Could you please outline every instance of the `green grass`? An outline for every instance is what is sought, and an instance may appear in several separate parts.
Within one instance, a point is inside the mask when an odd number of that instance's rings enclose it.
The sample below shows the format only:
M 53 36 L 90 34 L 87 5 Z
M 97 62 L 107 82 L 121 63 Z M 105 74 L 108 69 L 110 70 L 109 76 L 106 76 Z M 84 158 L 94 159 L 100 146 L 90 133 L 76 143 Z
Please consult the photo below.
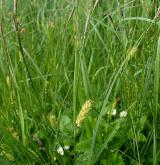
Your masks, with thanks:
M 143 0 L 116 0 L 110 1 L 102 0 L 88 1 L 78 0 L 73 1 L 65 0 L 58 1 L 54 0 L 18 1 L 17 7 L 10 1 L 2 1 L 0 11 L 1 12 L 0 19 L 0 91 L 0 164 L 4 165 L 11 164 L 61 164 L 74 164 L 79 165 L 83 164 L 112 165 L 156 165 L 160 164 L 160 130 L 159 126 L 160 116 L 159 98 L 160 44 L 160 21 L 160 15 L 158 11 L 159 1 Z M 81 124 L 81 128 L 76 126 L 76 122 L 77 116 L 85 102 L 90 99 L 93 101 L 92 107 L 85 119 Z M 57 151 L 60 146 L 64 152 L 62 156 Z M 128 114 L 124 117 L 120 117 L 124 111 Z M 116 115 L 111 113 L 116 108 Z M 65 148 L 69 145 L 69 149 Z

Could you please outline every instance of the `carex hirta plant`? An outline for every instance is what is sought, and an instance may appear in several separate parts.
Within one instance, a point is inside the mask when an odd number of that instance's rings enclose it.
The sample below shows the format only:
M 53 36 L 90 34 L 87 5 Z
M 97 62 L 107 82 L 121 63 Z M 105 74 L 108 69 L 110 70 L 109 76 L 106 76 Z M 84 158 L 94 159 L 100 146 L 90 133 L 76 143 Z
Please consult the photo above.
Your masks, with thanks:
M 0 164 L 49 164 L 102 165 L 140 165 L 144 164 L 151 165 L 156 165 L 160 164 L 160 136 L 159 121 L 160 117 L 159 104 L 159 70 L 160 41 L 159 37 L 160 19 L 159 1 L 143 0 L 114 0 L 110 1 L 102 0 L 66 0 L 20 1 L 16 0 L 10 1 L 0 0 L 0 102 Z

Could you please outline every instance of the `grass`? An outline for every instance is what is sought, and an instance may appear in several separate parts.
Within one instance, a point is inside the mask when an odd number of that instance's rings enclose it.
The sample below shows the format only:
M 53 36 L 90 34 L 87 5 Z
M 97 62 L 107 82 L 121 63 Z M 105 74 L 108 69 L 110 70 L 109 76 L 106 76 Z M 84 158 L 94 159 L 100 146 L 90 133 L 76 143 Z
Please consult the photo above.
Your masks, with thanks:
M 159 30 L 160 26 L 159 21 L 159 1 L 117 0 L 112 1 L 98 0 L 93 1 L 91 0 L 84 1 L 80 0 L 72 1 L 64 0 L 60 1 L 52 0 L 40 0 L 38 1 L 16 1 L 1 1 L 0 30 L 0 75 L 0 151 L 0 164 L 4 165 L 11 164 L 77 164 L 139 165 L 145 164 L 150 165 L 158 165 L 160 162 L 160 158 L 159 99 L 160 43 Z M 77 117 L 80 111 L 82 119 L 80 127 L 77 127 L 76 122 Z M 90 110 L 83 104 L 88 100 L 91 100 L 92 106 Z

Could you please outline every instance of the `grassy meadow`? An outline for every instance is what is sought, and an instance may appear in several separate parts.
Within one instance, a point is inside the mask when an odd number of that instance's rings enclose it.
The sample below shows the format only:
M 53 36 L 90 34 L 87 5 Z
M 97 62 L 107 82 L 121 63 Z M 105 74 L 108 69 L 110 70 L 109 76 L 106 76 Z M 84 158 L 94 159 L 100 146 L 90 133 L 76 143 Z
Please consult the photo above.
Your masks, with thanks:
M 160 69 L 160 4 L 159 0 L 34 0 L 18 1 L 0 0 L 0 7 L 0 126 L 0 165 L 94 165 L 160 165 L 160 107 L 159 103 Z

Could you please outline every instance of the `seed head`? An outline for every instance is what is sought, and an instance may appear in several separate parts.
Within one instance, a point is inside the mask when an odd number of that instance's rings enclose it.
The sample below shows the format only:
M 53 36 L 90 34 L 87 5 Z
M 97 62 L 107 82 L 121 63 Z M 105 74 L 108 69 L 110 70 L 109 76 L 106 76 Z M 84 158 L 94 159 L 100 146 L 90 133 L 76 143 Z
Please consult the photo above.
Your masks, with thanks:
M 44 94 L 47 95 L 48 87 L 49 83 L 46 79 L 44 86 Z
M 48 118 L 49 121 L 52 128 L 56 128 L 57 124 L 56 116 L 54 115 L 50 115 Z
M 20 31 L 20 33 L 25 33 L 26 31 L 26 29 L 25 28 L 21 28 Z
M 18 141 L 20 141 L 19 135 L 18 134 L 14 129 L 12 126 L 11 128 L 9 128 L 10 133 L 11 132 L 13 138 L 17 140 Z
M 87 115 L 91 108 L 92 106 L 92 102 L 93 104 L 92 100 L 87 100 L 82 107 L 77 117 L 76 122 L 77 127 L 80 127 L 84 120 L 87 116 Z
M 7 75 L 6 78 L 6 83 L 9 88 L 11 85 L 10 77 Z
M 13 16 L 14 14 L 14 13 L 10 11 L 9 13 L 8 11 L 8 16 Z
M 1 146 L 0 144 L 0 156 L 2 156 L 9 160 L 10 161 L 15 161 L 14 157 L 11 152 L 8 148 L 9 147 L 7 147 L 2 144 Z
M 134 46 L 129 52 L 128 55 L 128 62 L 132 57 L 133 59 L 133 57 L 137 50 L 137 47 Z

